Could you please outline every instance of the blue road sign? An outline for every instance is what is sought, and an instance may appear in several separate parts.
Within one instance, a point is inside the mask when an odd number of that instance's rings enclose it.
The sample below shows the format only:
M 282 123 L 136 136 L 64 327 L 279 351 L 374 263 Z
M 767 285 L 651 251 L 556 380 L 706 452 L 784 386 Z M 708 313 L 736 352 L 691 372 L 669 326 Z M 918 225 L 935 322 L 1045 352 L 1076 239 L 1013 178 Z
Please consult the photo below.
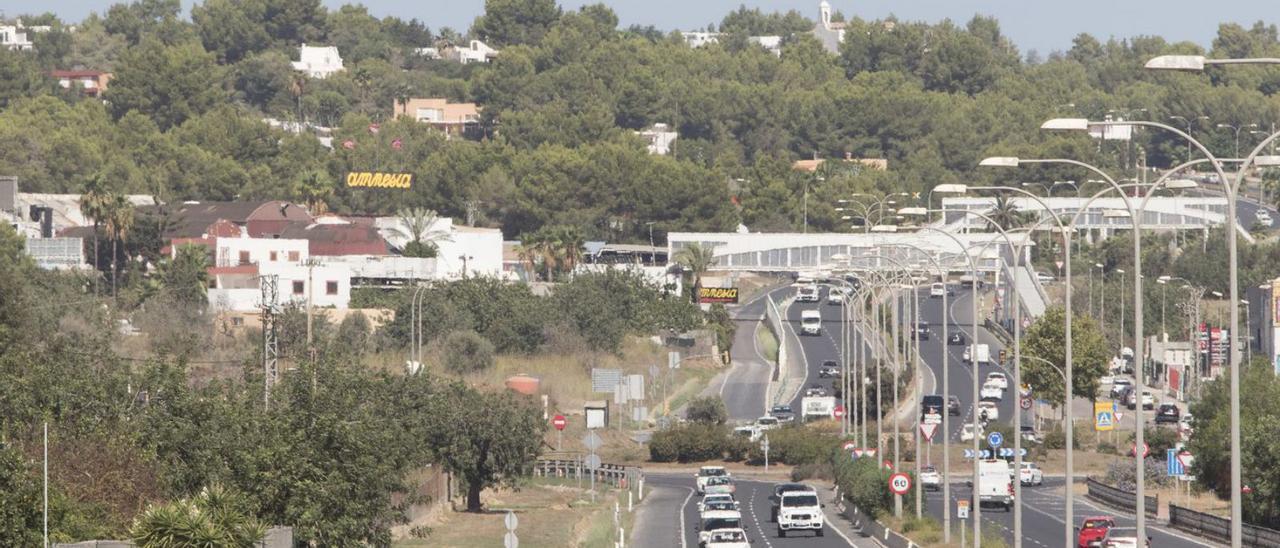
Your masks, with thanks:
M 1177 450 L 1172 448 L 1167 450 L 1167 476 L 1180 476 L 1185 475 L 1185 470 L 1183 465 L 1177 457 Z
M 965 449 L 963 450 L 964 454 L 964 458 L 969 459 L 971 459 L 975 457 L 975 455 L 974 450 L 970 449 Z
M 981 458 L 984 459 L 990 459 L 992 455 L 991 451 L 987 450 L 981 450 Z
M 997 448 L 1001 446 L 1003 442 L 1003 436 L 999 431 L 994 431 L 989 433 L 987 439 L 988 443 L 994 448 Z

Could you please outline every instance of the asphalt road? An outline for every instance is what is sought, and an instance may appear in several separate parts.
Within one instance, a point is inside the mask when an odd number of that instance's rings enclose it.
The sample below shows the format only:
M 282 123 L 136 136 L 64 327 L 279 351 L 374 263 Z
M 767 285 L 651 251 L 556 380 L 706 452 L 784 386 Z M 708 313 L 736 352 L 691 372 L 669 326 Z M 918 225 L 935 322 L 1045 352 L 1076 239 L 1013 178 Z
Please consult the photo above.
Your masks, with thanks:
M 1046 478 L 1042 486 L 1022 486 L 1024 547 L 1061 547 L 1065 534 L 1064 528 L 1065 500 L 1063 494 L 1064 478 Z M 1163 548 L 1208 547 L 1215 545 L 1188 537 L 1177 531 L 1155 525 L 1154 520 L 1148 519 L 1147 528 L 1153 546 Z M 1114 518 L 1119 527 L 1135 527 L 1133 517 L 1096 504 L 1080 495 L 1073 498 L 1075 515 L 1079 523 L 1091 516 L 1109 516 Z M 1012 546 L 1013 513 L 987 507 L 982 513 L 982 526 L 984 534 L 996 530 Z M 925 504 L 927 513 L 941 520 L 942 492 L 926 493 Z M 953 482 L 951 506 L 954 510 L 956 500 L 969 500 L 971 489 L 962 482 Z M 972 521 L 967 521 L 963 524 L 968 527 L 968 538 L 972 539 Z M 959 535 L 958 527 L 952 534 Z
M 778 537 L 775 523 L 771 522 L 771 503 L 769 499 L 775 484 L 771 482 L 739 479 L 736 483 L 737 492 L 734 497 L 740 502 L 740 509 L 748 536 L 757 548 L 821 548 L 854 546 L 851 542 L 829 526 L 830 518 L 840 519 L 830 507 L 823 510 L 828 517 L 822 538 L 807 532 L 790 533 L 784 538 Z M 647 520 L 644 526 L 648 532 L 644 537 L 656 539 L 675 539 L 671 545 L 683 548 L 694 548 L 698 546 L 697 530 L 699 523 L 697 504 L 701 497 L 695 493 L 693 475 L 685 476 L 651 474 L 646 477 L 646 487 L 663 498 L 664 505 L 658 508 L 660 513 Z M 672 495 L 684 492 L 682 497 Z
M 731 366 L 725 373 L 711 383 L 704 395 L 719 395 L 724 401 L 731 422 L 751 422 L 767 413 L 769 392 L 774 367 L 768 357 L 762 355 L 755 337 L 756 328 L 765 317 L 766 295 L 761 296 L 730 311 L 737 326 L 733 347 Z M 766 294 L 779 303 L 795 290 L 785 285 Z

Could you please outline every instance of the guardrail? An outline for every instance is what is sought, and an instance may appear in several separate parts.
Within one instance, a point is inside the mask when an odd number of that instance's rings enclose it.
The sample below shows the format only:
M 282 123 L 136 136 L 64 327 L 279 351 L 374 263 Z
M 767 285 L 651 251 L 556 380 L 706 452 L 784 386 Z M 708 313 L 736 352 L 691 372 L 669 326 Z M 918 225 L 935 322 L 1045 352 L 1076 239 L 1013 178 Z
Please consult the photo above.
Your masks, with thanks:
M 917 546 L 910 539 L 899 533 L 892 531 L 874 519 L 862 513 L 854 506 L 843 501 L 844 508 L 839 514 L 844 518 L 849 521 L 860 534 L 865 537 L 874 537 L 880 544 L 889 548 L 913 548 Z
M 591 477 L 591 471 L 587 469 L 585 462 L 585 455 L 581 455 L 575 458 L 537 459 L 533 466 L 533 475 L 537 477 L 551 477 L 581 479 Z M 618 488 L 624 489 L 638 481 L 643 477 L 643 473 L 639 467 L 621 465 L 606 463 L 602 463 L 595 473 L 596 480 Z
M 1198 536 L 1230 543 L 1231 523 L 1229 519 L 1196 511 L 1170 504 L 1169 509 L 1169 526 Z M 1242 528 L 1242 545 L 1251 547 L 1280 548 L 1280 531 L 1252 525 L 1244 524 Z
M 1136 510 L 1136 493 L 1122 490 L 1102 483 L 1092 478 L 1086 478 L 1087 491 L 1086 496 L 1113 507 L 1132 512 Z M 1158 512 L 1158 496 L 1145 496 L 1145 513 L 1151 517 L 1155 517 Z

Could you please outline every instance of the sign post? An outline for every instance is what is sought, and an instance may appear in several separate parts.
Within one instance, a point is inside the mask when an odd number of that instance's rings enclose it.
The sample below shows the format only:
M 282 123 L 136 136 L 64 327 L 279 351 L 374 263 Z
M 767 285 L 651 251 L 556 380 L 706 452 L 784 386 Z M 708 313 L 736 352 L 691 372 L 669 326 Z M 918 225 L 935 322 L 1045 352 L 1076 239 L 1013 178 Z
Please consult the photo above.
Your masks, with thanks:
M 1094 408 L 1095 424 L 1095 430 L 1098 432 L 1114 430 L 1115 421 L 1114 402 L 1095 402 Z
M 558 414 L 553 417 L 552 422 L 553 427 L 557 430 L 558 435 L 557 444 L 557 451 L 562 451 L 562 443 L 563 431 L 567 425 L 567 419 L 562 415 Z
M 504 548 L 518 548 L 519 543 L 516 531 L 518 524 L 518 518 L 512 511 L 508 511 L 504 519 L 504 524 L 508 532 L 504 536 Z
M 967 522 L 969 515 L 970 502 L 966 500 L 957 500 L 957 518 L 963 522 Z M 966 545 L 965 535 L 968 528 L 967 524 L 962 523 L 960 530 L 961 539 L 960 543 L 961 548 Z
M 766 473 L 768 472 L 769 462 L 769 441 L 767 433 L 763 437 L 761 443 L 761 448 L 763 452 L 764 456 L 764 469 Z
M 593 430 L 588 430 L 582 441 L 584 446 L 588 449 L 589 454 L 586 460 L 586 467 L 591 475 L 590 488 L 592 495 L 592 500 L 594 503 L 596 494 L 595 489 L 595 481 L 596 471 L 601 467 L 601 461 L 599 457 L 595 452 L 602 446 L 602 440 Z

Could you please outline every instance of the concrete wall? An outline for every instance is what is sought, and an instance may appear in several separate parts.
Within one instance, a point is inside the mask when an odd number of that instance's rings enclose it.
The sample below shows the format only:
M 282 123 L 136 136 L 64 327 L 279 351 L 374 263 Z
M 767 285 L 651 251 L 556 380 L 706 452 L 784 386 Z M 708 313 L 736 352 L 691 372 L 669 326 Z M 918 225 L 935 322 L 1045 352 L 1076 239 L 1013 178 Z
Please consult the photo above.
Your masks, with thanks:
M 286 264 L 303 262 L 309 258 L 309 241 L 304 239 L 288 239 L 246 238 L 215 238 L 215 266 L 235 266 L 241 264 L 241 252 L 248 253 L 248 264 Z M 296 260 L 291 260 L 290 252 L 296 254 Z

